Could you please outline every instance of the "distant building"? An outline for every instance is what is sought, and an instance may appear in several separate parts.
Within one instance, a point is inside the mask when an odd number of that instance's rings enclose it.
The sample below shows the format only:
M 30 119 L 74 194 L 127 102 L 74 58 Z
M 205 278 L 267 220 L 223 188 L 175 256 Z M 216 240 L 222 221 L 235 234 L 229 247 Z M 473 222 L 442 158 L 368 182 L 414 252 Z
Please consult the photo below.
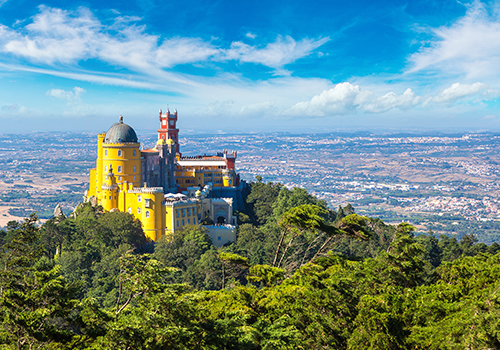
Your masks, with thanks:
M 127 211 L 142 222 L 145 235 L 155 242 L 166 234 L 172 233 L 188 225 L 204 223 L 215 246 L 221 246 L 236 239 L 236 221 L 233 215 L 233 202 L 242 207 L 242 184 L 235 168 L 236 152 L 224 151 L 214 156 L 182 157 L 178 140 L 177 111 L 163 113 L 160 109 L 159 118 L 158 140 L 154 148 L 141 150 L 135 130 L 123 122 L 123 116 L 105 132 L 98 135 L 96 168 L 90 171 L 90 187 L 86 194 L 87 198 L 95 197 L 98 203 L 107 211 Z

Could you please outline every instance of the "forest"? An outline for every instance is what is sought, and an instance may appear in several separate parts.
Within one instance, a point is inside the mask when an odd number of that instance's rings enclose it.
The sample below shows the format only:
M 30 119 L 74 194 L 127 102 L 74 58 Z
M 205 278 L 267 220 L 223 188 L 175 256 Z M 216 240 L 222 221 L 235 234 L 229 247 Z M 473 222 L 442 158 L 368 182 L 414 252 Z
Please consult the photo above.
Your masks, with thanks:
M 246 196 L 246 210 L 237 214 L 239 223 L 237 241 L 221 248 L 216 248 L 201 226 L 190 226 L 156 243 L 146 241 L 140 222 L 127 213 L 103 211 L 101 207 L 82 202 L 72 214 L 56 216 L 39 227 L 36 212 L 20 222 L 12 221 L 0 234 L 0 349 L 371 349 L 500 349 L 500 245 L 479 243 L 473 234 L 465 235 L 460 239 L 431 233 L 416 236 L 410 224 L 387 225 L 379 219 L 359 216 L 351 205 L 334 210 L 301 188 L 288 189 L 279 183 L 265 183 L 258 176 Z

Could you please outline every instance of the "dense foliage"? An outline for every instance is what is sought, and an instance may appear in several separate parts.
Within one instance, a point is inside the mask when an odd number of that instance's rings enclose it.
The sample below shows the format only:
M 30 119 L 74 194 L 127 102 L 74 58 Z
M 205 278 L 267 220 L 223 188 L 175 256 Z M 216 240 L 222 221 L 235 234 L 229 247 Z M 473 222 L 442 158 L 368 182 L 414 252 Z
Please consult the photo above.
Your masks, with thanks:
M 500 349 L 500 245 L 478 244 L 473 235 L 466 235 L 458 242 L 454 237 L 427 235 L 414 236 L 412 225 L 403 223 L 395 227 L 378 220 L 356 215 L 351 205 L 334 211 L 301 188 L 287 189 L 280 184 L 264 183 L 259 178 L 248 195 L 246 212 L 237 214 L 240 221 L 237 242 L 217 250 L 201 226 L 190 226 L 155 244 L 146 241 L 140 223 L 127 213 L 106 213 L 86 202 L 68 217 L 59 216 L 38 227 L 36 215 L 32 215 L 23 222 L 11 222 L 0 235 L 0 348 L 5 349 L 396 349 Z

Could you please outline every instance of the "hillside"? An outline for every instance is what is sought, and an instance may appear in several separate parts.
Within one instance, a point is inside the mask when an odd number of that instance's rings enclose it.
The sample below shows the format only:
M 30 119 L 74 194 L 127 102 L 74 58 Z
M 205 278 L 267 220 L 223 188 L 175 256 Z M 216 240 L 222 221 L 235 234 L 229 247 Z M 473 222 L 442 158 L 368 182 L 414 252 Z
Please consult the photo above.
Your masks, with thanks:
M 200 226 L 191 226 L 155 244 L 147 242 L 139 222 L 127 213 L 106 213 L 88 203 L 81 205 L 69 217 L 59 216 L 48 221 L 38 229 L 35 214 L 21 222 L 10 222 L 7 229 L 1 233 L 0 323 L 0 342 L 9 348 L 84 349 L 113 348 L 122 349 L 399 349 L 496 348 L 500 342 L 496 324 L 500 310 L 496 295 L 499 285 L 500 246 L 478 243 L 473 235 L 464 236 L 460 241 L 446 236 L 414 235 L 414 228 L 409 224 L 387 225 L 380 220 L 357 215 L 350 205 L 334 211 L 327 208 L 325 203 L 300 188 L 289 190 L 279 184 L 256 181 L 248 195 L 246 213 L 239 213 L 240 223 L 237 242 L 217 250 Z

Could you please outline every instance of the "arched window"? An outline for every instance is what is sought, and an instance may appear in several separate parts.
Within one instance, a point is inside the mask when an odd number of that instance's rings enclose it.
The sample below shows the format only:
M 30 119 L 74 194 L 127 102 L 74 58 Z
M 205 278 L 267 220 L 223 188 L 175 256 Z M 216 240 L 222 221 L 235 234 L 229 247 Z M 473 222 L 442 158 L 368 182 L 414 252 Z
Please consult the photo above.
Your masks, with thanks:
M 141 213 L 141 209 L 139 206 L 137 209 L 137 213 L 140 214 Z
M 132 209 L 130 206 L 128 209 L 128 213 L 131 214 L 132 214 Z
M 118 157 L 122 157 L 122 151 L 120 148 L 118 151 Z
M 147 210 L 145 214 L 146 218 L 149 218 L 150 214 L 151 213 Z
M 118 166 L 118 173 L 122 173 L 122 166 Z
M 137 153 L 135 149 L 133 151 L 133 156 L 135 157 Z
M 108 156 L 108 150 L 104 150 L 104 155 L 107 156 Z
M 136 171 L 136 167 L 134 164 L 133 169 L 134 174 Z

